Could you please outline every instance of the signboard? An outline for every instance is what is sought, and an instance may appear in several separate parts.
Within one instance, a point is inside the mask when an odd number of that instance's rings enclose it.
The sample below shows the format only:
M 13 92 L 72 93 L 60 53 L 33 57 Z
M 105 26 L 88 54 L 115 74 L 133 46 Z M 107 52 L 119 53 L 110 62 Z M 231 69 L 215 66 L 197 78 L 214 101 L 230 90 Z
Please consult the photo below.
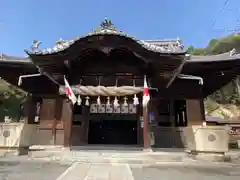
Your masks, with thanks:
M 106 108 L 105 104 L 99 104 L 101 105 L 97 106 L 98 110 L 98 113 L 105 113 L 106 112 L 105 109 Z
M 137 110 L 135 105 L 133 104 L 129 104 L 128 108 L 129 110 L 129 114 L 136 114 L 136 112 Z
M 115 108 L 112 104 L 108 105 L 104 104 L 99 105 L 97 104 L 91 104 L 90 107 L 90 112 L 91 114 L 106 113 L 124 114 L 135 114 L 137 113 L 137 109 L 135 105 L 132 104 L 128 104 L 127 106 L 123 104 L 119 104 L 121 105 Z

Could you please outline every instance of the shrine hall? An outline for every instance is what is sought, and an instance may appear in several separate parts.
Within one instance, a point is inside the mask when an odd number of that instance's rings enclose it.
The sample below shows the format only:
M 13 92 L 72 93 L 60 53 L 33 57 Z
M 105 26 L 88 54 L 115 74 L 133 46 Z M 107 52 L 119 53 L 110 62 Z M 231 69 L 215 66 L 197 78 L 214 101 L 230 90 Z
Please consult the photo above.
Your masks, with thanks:
M 38 137 L 34 143 L 38 145 L 60 145 L 66 147 L 93 145 L 110 145 L 131 146 L 147 148 L 154 147 L 181 147 L 185 145 L 182 134 L 182 129 L 189 126 L 202 124 L 205 120 L 204 99 L 236 78 L 240 73 L 240 52 L 236 49 L 222 54 L 207 56 L 194 56 L 186 52 L 182 41 L 178 38 L 171 40 L 140 40 L 120 30 L 109 20 L 104 20 L 100 26 L 86 34 L 70 40 L 58 40 L 53 48 L 41 49 L 41 41 L 34 40 L 31 48 L 25 50 L 27 57 L 17 57 L 4 54 L 0 54 L 0 76 L 8 82 L 22 89 L 28 93 L 28 98 L 23 107 L 22 117 L 28 124 L 36 124 Z M 144 79 L 146 76 L 150 99 L 146 107 L 142 107 Z M 64 79 L 65 77 L 78 101 L 74 104 L 67 97 Z

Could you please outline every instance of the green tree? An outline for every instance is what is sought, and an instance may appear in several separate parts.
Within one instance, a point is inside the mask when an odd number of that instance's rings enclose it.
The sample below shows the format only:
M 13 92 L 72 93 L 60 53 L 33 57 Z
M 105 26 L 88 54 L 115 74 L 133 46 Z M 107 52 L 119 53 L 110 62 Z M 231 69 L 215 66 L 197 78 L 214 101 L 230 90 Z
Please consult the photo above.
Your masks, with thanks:
M 20 104 L 24 102 L 26 99 L 26 97 L 27 93 L 16 87 L 12 85 L 1 79 L 0 80 L 0 121 L 3 121 L 5 116 L 8 116 L 14 119 L 18 118 L 20 108 Z

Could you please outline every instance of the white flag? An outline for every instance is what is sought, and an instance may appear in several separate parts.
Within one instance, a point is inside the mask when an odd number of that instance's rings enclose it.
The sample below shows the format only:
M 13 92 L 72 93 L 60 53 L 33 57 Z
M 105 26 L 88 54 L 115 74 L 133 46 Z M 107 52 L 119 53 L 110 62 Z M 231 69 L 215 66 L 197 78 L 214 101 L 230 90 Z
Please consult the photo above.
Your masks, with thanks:
M 64 75 L 64 80 L 65 86 L 67 93 L 68 97 L 72 102 L 74 105 L 76 103 L 77 99 L 73 92 L 72 91 L 72 90 L 68 82 L 65 77 Z
M 150 99 L 149 93 L 149 89 L 147 83 L 146 76 L 144 76 L 144 90 L 142 102 L 143 107 L 146 107 Z

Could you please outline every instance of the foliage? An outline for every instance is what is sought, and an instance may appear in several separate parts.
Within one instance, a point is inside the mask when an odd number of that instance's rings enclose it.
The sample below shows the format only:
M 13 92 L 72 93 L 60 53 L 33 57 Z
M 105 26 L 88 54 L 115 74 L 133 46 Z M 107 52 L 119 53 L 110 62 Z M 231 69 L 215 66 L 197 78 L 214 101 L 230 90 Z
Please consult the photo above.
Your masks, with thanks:
M 228 52 L 235 48 L 236 49 L 240 49 L 240 34 L 234 34 L 229 36 L 217 39 L 212 39 L 207 46 L 208 47 L 202 48 L 195 48 L 194 46 L 190 46 L 187 51 L 189 53 L 195 55 L 213 55 Z
M 196 55 L 212 55 L 229 52 L 230 51 L 235 48 L 238 52 L 240 49 L 240 34 L 234 34 L 218 39 L 213 39 L 211 40 L 206 48 L 195 48 L 192 46 L 189 47 L 187 51 L 191 54 Z M 237 80 L 234 80 L 227 85 L 221 89 L 212 94 L 209 98 L 210 98 L 221 104 L 234 104 L 239 106 L 240 104 L 240 97 L 238 87 L 239 87 L 240 77 L 238 77 Z
M 18 88 L 12 85 L 1 79 L 0 80 L 0 121 L 4 121 L 3 120 L 5 116 L 9 116 L 14 119 L 18 118 L 20 105 L 22 103 L 26 100 L 26 92 L 25 92 Z

